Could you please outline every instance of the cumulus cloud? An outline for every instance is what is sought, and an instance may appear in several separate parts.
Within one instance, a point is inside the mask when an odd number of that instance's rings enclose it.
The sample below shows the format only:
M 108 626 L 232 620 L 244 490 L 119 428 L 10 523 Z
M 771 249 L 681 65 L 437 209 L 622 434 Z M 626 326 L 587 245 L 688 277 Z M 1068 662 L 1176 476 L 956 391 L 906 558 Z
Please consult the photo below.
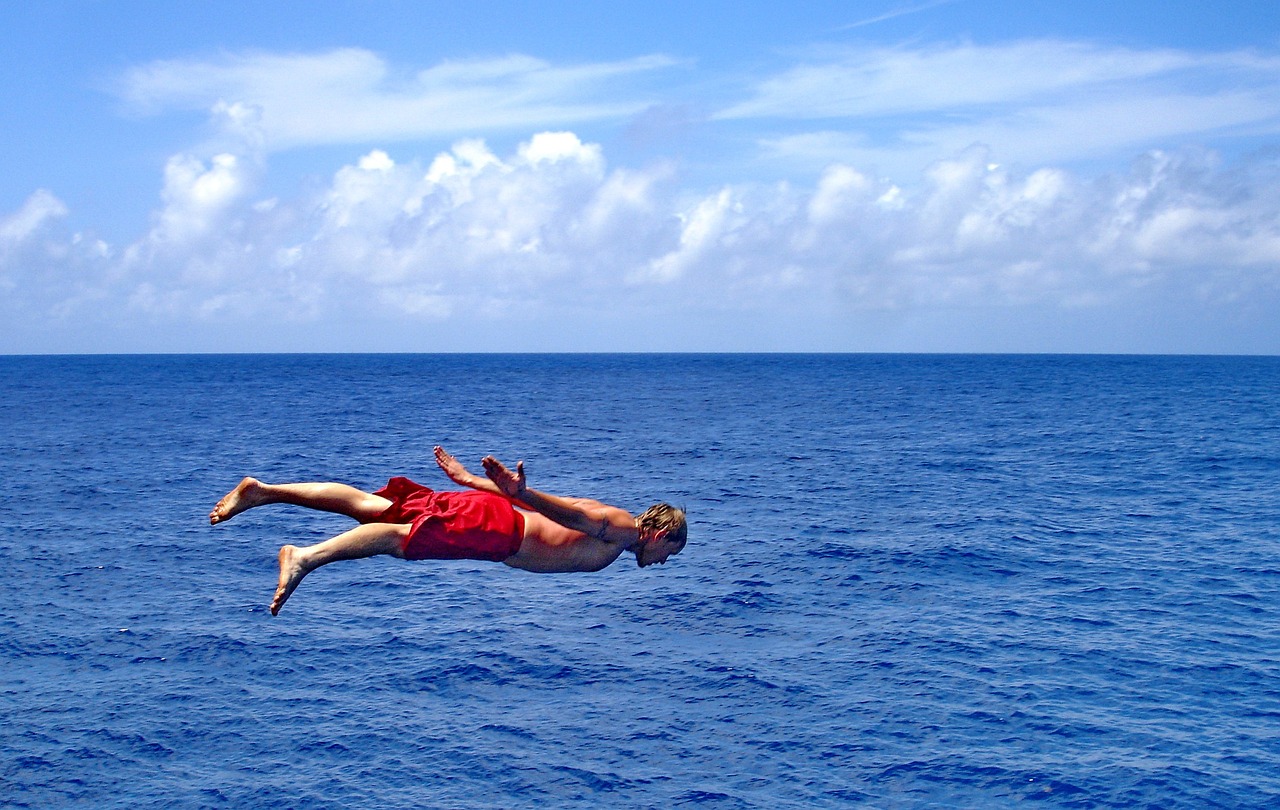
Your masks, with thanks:
M 44 274 L 43 269 L 66 254 L 66 248 L 49 234 L 52 225 L 68 215 L 68 210 L 64 203 L 48 190 L 40 189 L 30 195 L 18 210 L 6 216 L 0 216 L 0 291 L 4 291 L 7 298 L 13 299 L 30 293 L 30 289 Z M 20 285 L 28 288 L 20 292 L 14 290 Z
M 1147 153 L 1126 172 L 1089 180 L 1052 166 L 1023 171 L 1003 167 L 994 151 L 977 145 L 931 165 L 916 181 L 904 185 L 852 163 L 835 163 L 805 183 L 726 184 L 694 193 L 682 186 L 673 167 L 612 168 L 601 147 L 561 130 L 536 134 L 505 156 L 479 140 L 462 140 L 426 163 L 397 159 L 391 150 L 372 149 L 334 172 L 322 189 L 292 199 L 254 198 L 253 160 L 223 152 L 203 160 L 184 154 L 168 162 L 152 229 L 122 251 L 75 249 L 76 292 L 40 305 L 69 318 L 120 309 L 183 323 L 324 324 L 374 322 L 437 323 L 475 329 L 509 318 L 586 311 L 681 313 L 690 324 L 709 312 L 745 318 L 788 312 L 811 321 L 951 308 L 1075 310 L 1160 297 L 1194 307 L 1280 293 L 1280 181 L 1276 165 L 1263 157 L 1227 166 L 1210 152 Z M 41 191 L 0 222 L 1 244 L 30 244 L 67 213 L 63 204 Z M 5 259 L 0 269 L 20 293 L 25 265 Z M 73 252 L 73 237 L 63 237 L 62 250 Z
M 159 213 L 157 226 L 152 235 L 156 242 L 181 246 L 208 234 L 218 223 L 221 217 L 244 192 L 245 180 L 240 161 L 234 154 L 223 153 L 214 156 L 208 165 L 193 156 L 185 154 L 172 157 L 165 166 L 162 196 L 165 206 Z
M 25 242 L 49 222 L 66 216 L 68 211 L 64 203 L 46 189 L 40 189 L 30 195 L 19 210 L 0 220 L 0 249 L 13 249 Z
M 0 309 L 10 319 L 40 318 L 62 311 L 89 296 L 96 296 L 100 280 L 113 258 L 111 249 L 105 242 L 82 233 L 66 234 L 64 223 L 70 212 L 64 202 L 47 190 L 41 189 L 31 194 L 19 209 L 10 214 L 0 216 L 0 292 Z
M 536 135 L 503 160 L 478 141 L 464 139 L 423 168 L 415 163 L 398 164 L 382 151 L 374 151 L 336 173 L 331 186 L 315 204 L 316 229 L 290 249 L 296 262 L 334 277 L 346 277 L 401 293 L 383 300 L 390 306 L 439 317 L 457 305 L 497 311 L 517 299 L 535 304 L 550 292 L 545 284 L 593 285 L 605 254 L 624 265 L 643 261 L 644 245 L 636 237 L 647 229 L 641 224 L 623 244 L 605 242 L 642 217 L 656 216 L 652 192 L 661 169 L 645 174 L 621 171 L 608 172 L 599 145 L 585 144 L 570 132 L 549 132 Z M 635 254 L 628 260 L 626 244 Z
M 252 281 L 252 292 L 227 295 L 226 286 L 257 270 L 255 252 L 260 249 L 260 231 L 273 220 L 273 206 L 270 201 L 248 202 L 258 169 L 252 156 L 221 152 L 206 160 L 188 152 L 172 156 L 164 165 L 161 205 L 153 214 L 150 232 L 125 248 L 107 276 L 116 291 L 132 289 L 125 297 L 129 310 L 171 317 L 201 317 L 245 300 L 254 300 L 268 293 L 260 278 Z M 222 284 L 222 291 L 209 289 Z
M 211 60 L 165 60 L 141 66 L 124 73 L 117 90 L 136 113 L 151 114 L 171 109 L 206 111 L 220 104 L 257 111 L 266 147 L 273 150 L 303 145 L 393 141 L 498 129 L 525 129 L 553 124 L 561 126 L 629 115 L 651 104 L 641 93 L 630 99 L 619 91 L 627 81 L 676 64 L 675 60 L 656 55 L 611 62 L 561 66 L 523 55 L 487 59 L 448 61 L 406 76 L 393 69 L 381 57 L 365 49 L 348 48 L 313 54 L 235 54 Z

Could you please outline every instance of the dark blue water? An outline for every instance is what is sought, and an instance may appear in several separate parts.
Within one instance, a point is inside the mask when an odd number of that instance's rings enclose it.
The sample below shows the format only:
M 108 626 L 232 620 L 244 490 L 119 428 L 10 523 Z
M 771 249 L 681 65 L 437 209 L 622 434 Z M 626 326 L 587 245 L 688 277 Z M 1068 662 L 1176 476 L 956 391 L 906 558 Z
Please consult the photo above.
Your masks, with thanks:
M 1263 358 L 819 356 L 207 356 L 0 358 L 0 806 L 13 807 L 839 807 L 999 807 L 1031 801 L 1062 807 L 1265 807 L 1280 795 L 1280 359 Z M 275 505 L 210 528 L 210 506 L 245 473 L 272 481 L 338 480 L 374 489 L 396 473 L 444 487 L 429 454 L 437 442 L 471 463 L 486 453 L 525 462 L 533 486 L 639 509 L 660 498 L 688 506 L 690 546 L 667 566 L 638 570 L 628 556 L 600 574 L 534 575 L 483 562 L 410 563 L 384 558 L 333 565 L 311 575 L 275 620 L 267 613 L 279 544 L 309 544 L 348 528 L 344 518 Z

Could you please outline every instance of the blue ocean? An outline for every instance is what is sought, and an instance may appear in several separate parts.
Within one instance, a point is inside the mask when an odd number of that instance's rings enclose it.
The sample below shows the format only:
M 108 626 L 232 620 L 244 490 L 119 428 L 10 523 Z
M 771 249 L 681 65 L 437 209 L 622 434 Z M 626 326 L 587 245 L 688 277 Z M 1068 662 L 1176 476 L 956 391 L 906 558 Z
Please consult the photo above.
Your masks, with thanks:
M 233 355 L 0 357 L 0 806 L 27 808 L 652 808 L 966 807 L 1261 808 L 1280 802 L 1280 358 L 1066 356 L 771 355 Z M 374 490 L 396 474 L 448 489 L 430 454 L 438 443 L 477 470 L 481 455 L 524 461 L 531 486 L 558 494 L 594 497 L 637 512 L 661 499 L 687 507 L 689 546 L 666 565 L 638 570 L 630 553 L 599 574 L 536 575 L 485 562 L 407 562 L 386 557 L 333 564 L 310 575 L 275 619 L 268 613 L 280 544 L 311 544 L 350 528 L 344 517 L 273 504 L 211 528 L 209 508 L 245 474 L 273 482 L 339 481 Z

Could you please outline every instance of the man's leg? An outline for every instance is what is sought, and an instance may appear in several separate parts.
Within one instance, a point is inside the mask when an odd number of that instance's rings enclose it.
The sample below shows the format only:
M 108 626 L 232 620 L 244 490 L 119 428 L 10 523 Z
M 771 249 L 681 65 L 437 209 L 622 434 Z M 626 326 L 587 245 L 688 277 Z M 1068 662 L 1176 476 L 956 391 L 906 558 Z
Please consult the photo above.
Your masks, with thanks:
M 209 515 L 211 525 L 223 522 L 248 509 L 270 503 L 286 503 L 346 515 L 360 522 L 371 521 L 391 506 L 391 501 L 344 484 L 334 483 L 304 483 L 272 485 L 247 477 L 234 489 L 221 499 Z
M 402 544 L 413 528 L 409 525 L 370 523 L 358 527 L 321 543 L 308 547 L 283 546 L 278 554 L 279 570 L 278 586 L 270 606 L 272 614 L 276 615 L 298 585 L 307 574 L 319 567 L 339 560 L 358 559 L 384 554 L 403 558 Z

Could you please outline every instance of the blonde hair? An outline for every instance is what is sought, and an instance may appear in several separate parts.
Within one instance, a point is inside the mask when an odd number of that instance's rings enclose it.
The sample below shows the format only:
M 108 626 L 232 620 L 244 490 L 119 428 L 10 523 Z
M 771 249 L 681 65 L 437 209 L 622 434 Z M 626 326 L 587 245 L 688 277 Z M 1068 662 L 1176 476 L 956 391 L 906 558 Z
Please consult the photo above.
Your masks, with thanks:
M 668 531 L 668 539 L 676 541 L 683 546 L 687 538 L 687 522 L 684 510 L 665 503 L 660 503 L 652 506 L 636 518 L 636 526 L 641 529 L 649 529 L 655 532 L 664 530 Z

